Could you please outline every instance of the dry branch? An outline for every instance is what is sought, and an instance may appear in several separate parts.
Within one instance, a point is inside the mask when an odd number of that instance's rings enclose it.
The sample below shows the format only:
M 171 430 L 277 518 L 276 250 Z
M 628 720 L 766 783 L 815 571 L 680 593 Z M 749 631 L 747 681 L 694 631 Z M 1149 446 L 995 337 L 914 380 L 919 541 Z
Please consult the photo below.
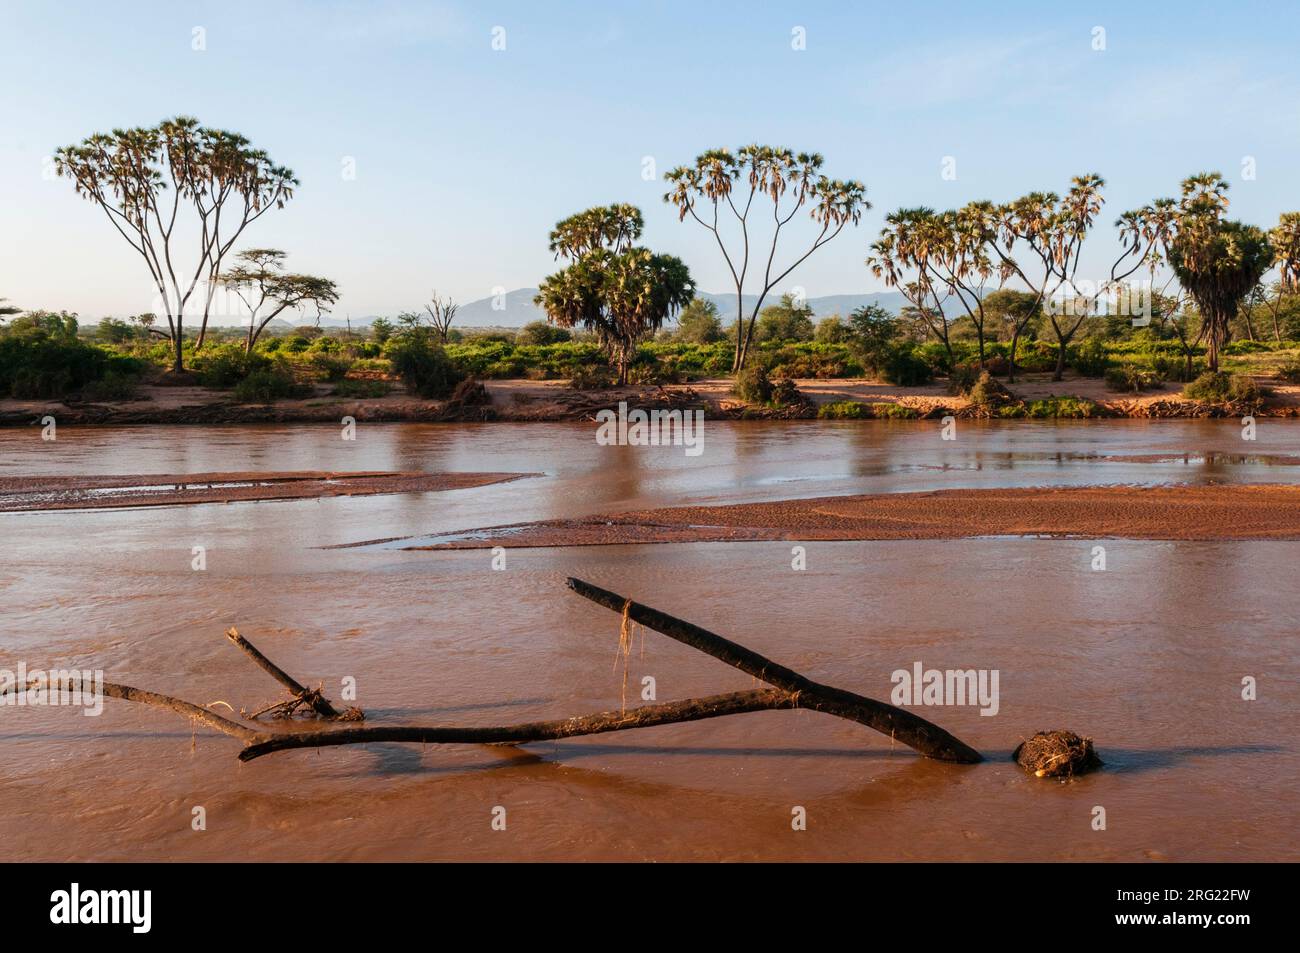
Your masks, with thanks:
M 250 657 L 256 664 L 287 688 L 294 697 L 294 702 L 270 706 L 248 717 L 254 718 L 272 709 L 286 707 L 291 714 L 297 704 L 307 705 L 319 716 L 332 719 L 342 719 L 347 715 L 351 716 L 346 720 L 359 720 L 359 710 L 351 709 L 346 713 L 342 713 L 333 707 L 320 690 L 311 690 L 302 685 L 269 660 L 233 627 L 226 632 L 227 638 Z
M 637 622 L 716 658 L 797 697 L 799 706 L 859 722 L 902 742 L 934 759 L 960 763 L 975 763 L 983 760 L 979 753 L 941 728 L 903 709 L 840 689 L 818 683 L 751 650 L 700 627 L 575 578 L 569 578 L 566 585 L 576 593 Z
M 626 711 L 611 711 L 559 720 L 490 727 L 435 726 L 429 727 L 375 726 L 277 734 L 249 744 L 239 755 L 240 761 L 249 761 L 281 750 L 355 744 L 393 742 L 429 744 L 518 744 L 707 719 L 748 712 L 796 708 L 796 697 L 780 690 L 766 689 L 729 693 L 642 707 Z
M 250 744 L 265 739 L 266 735 L 248 727 L 220 716 L 202 707 L 177 698 L 114 683 L 104 682 L 97 685 L 79 678 L 44 685 L 45 690 L 76 691 L 88 697 L 98 688 L 104 696 L 122 699 L 181 714 L 191 720 Z M 15 690 L 22 691 L 27 689 L 15 686 Z

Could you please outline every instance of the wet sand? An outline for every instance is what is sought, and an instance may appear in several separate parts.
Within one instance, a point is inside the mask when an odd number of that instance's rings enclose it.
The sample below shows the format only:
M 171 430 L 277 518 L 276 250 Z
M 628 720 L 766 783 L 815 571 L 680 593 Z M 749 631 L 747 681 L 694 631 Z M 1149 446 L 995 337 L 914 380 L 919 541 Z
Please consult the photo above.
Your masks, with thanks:
M 422 550 L 478 549 L 498 546 L 520 548 L 683 542 L 948 539 L 997 536 L 1171 540 L 1300 540 L 1300 487 L 1284 485 L 1143 486 L 1109 486 L 942 490 L 929 492 L 843 496 L 717 506 L 674 507 L 491 527 L 447 534 L 432 541 L 403 548 Z
M 452 490 L 506 482 L 534 475 L 521 473 L 435 473 L 375 471 L 342 472 L 318 471 L 267 472 L 234 471 L 181 474 L 143 474 L 100 476 L 71 476 L 61 475 L 0 477 L 0 512 L 23 512 L 72 509 L 182 505 L 260 500 L 278 500 Z

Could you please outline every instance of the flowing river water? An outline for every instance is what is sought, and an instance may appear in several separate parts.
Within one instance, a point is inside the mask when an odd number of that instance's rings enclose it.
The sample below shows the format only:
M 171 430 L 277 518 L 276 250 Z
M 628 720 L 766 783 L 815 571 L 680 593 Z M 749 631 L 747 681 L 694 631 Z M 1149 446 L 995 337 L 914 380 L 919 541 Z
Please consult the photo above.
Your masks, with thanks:
M 362 425 L 351 443 L 334 426 L 63 428 L 47 443 L 36 429 L 0 431 L 0 476 L 310 470 L 505 471 L 542 474 L 513 482 L 444 492 L 124 509 L 0 514 L 0 666 L 103 668 L 107 680 L 250 711 L 278 698 L 281 689 L 222 637 L 232 624 L 288 671 L 337 699 L 350 676 L 371 724 L 505 724 L 619 708 L 624 692 L 617 616 L 565 590 L 572 574 L 716 630 L 820 681 L 888 700 L 895 669 L 997 669 L 1000 693 L 996 716 L 967 705 L 919 709 L 989 758 L 966 768 L 928 761 L 867 728 L 809 711 L 775 711 L 513 748 L 387 745 L 286 752 L 241 765 L 236 742 L 160 712 L 110 698 L 97 718 L 70 707 L 0 707 L 0 838 L 8 860 L 815 859 L 1298 860 L 1300 542 L 1105 542 L 1106 571 L 1093 570 L 1095 540 L 998 538 L 806 544 L 807 569 L 792 571 L 791 543 L 719 543 L 510 550 L 500 571 L 489 551 L 403 551 L 404 542 L 331 550 L 343 544 L 644 507 L 966 487 L 1235 482 L 1300 483 L 1300 423 L 1264 420 L 1252 444 L 1235 421 L 962 424 L 956 442 L 940 441 L 937 422 L 708 423 L 700 457 L 675 448 L 600 447 L 587 424 Z M 637 635 L 627 666 L 627 705 L 640 704 L 644 677 L 652 676 L 658 701 L 755 687 L 754 679 L 652 632 Z M 1014 744 L 1037 730 L 1061 727 L 1094 737 L 1106 768 L 1068 783 L 1031 778 L 1008 759 Z M 1257 679 L 1258 700 L 1242 700 L 1242 677 Z M 192 569 L 194 546 L 205 547 L 206 570 Z M 807 830 L 791 829 L 796 807 L 806 810 Z

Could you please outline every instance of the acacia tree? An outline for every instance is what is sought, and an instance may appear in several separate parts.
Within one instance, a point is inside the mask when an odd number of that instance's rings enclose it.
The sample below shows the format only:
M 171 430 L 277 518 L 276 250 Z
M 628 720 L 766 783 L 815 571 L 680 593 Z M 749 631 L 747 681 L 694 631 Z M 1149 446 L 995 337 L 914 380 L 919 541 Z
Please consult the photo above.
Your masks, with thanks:
M 677 208 L 680 222 L 689 216 L 713 235 L 731 274 L 737 299 L 737 320 L 733 372 L 744 367 L 758 315 L 769 292 L 814 252 L 839 234 L 847 223 L 858 224 L 862 213 L 871 207 L 865 198 L 866 186 L 851 180 L 833 180 L 820 173 L 824 157 L 815 153 L 793 153 L 790 149 L 750 144 L 735 151 L 714 148 L 696 157 L 693 164 L 671 169 L 664 177 L 672 186 L 663 199 Z M 782 231 L 804 208 L 813 222 L 821 226 L 810 246 L 783 268 L 774 265 Z M 758 296 L 746 321 L 744 291 L 751 264 L 751 252 L 760 256 L 766 246 L 766 255 Z M 772 204 L 770 245 L 765 246 L 751 234 L 751 219 L 756 200 Z M 729 247 L 723 232 L 726 221 L 740 234 Z
M 430 302 L 424 306 L 429 316 L 431 326 L 439 336 L 441 343 L 447 344 L 450 329 L 459 307 L 451 297 L 440 298 L 436 290 L 432 294 Z
M 81 143 L 59 149 L 54 155 L 57 172 L 72 179 L 76 192 L 100 207 L 116 230 L 145 261 L 168 323 L 168 336 L 173 346 L 173 370 L 183 370 L 182 345 L 186 315 L 201 316 L 197 346 L 201 347 L 224 258 L 247 227 L 272 208 L 283 208 L 299 183 L 288 168 L 277 165 L 240 134 L 201 127 L 195 118 L 180 116 L 150 128 L 119 129 L 90 136 Z M 182 263 L 181 246 L 197 234 L 198 251 L 190 263 Z
M 619 384 L 627 384 L 630 361 L 636 347 L 691 301 L 693 288 L 688 269 L 681 260 L 673 256 L 656 254 L 633 244 L 640 236 L 644 225 L 640 210 L 626 203 L 593 208 L 566 218 L 551 232 L 549 246 L 557 259 L 567 259 L 568 265 L 542 282 L 535 300 L 553 323 L 568 329 L 580 325 L 595 334 L 600 345 L 616 366 Z
M 262 332 L 272 320 L 288 309 L 302 310 L 308 305 L 315 305 L 317 319 L 339 298 L 334 281 L 316 276 L 285 273 L 283 264 L 287 254 L 279 249 L 259 248 L 242 251 L 236 257 L 237 263 L 218 279 L 241 299 L 251 314 L 245 342 L 246 353 L 251 353 Z
M 0 298 L 0 320 L 6 317 L 21 313 L 21 308 L 7 304 L 8 299 L 4 298 Z
M 1219 370 L 1219 354 L 1227 339 L 1241 303 L 1275 261 L 1275 251 L 1265 233 L 1257 227 L 1226 219 L 1228 182 L 1217 172 L 1195 174 L 1182 182 L 1180 199 L 1161 199 L 1124 215 L 1117 223 L 1128 244 L 1128 253 L 1150 268 L 1153 274 L 1161 264 L 1167 264 L 1183 289 L 1196 304 L 1201 317 L 1198 342 L 1205 342 L 1210 372 Z

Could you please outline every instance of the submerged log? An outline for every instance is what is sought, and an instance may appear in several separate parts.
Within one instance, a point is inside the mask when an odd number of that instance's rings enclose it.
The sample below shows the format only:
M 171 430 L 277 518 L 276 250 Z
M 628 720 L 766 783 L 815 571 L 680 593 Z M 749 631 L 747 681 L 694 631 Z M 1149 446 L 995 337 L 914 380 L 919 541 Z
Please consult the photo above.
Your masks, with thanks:
M 943 729 L 906 710 L 834 687 L 818 683 L 747 648 L 700 627 L 576 578 L 569 578 L 566 583 L 570 589 L 588 599 L 687 645 L 697 649 L 797 697 L 799 706 L 861 723 L 906 744 L 932 759 L 959 763 L 976 763 L 983 759 L 979 753 Z
M 246 762 L 274 752 L 297 748 L 315 748 L 340 745 L 393 742 L 428 744 L 473 744 L 512 745 L 700 720 L 748 712 L 796 708 L 798 702 L 793 695 L 779 690 L 765 689 L 730 693 L 557 720 L 502 726 L 474 727 L 448 726 L 413 727 L 403 726 L 376 726 L 278 734 L 248 744 L 239 754 L 239 759 Z

